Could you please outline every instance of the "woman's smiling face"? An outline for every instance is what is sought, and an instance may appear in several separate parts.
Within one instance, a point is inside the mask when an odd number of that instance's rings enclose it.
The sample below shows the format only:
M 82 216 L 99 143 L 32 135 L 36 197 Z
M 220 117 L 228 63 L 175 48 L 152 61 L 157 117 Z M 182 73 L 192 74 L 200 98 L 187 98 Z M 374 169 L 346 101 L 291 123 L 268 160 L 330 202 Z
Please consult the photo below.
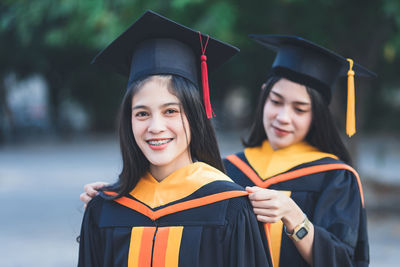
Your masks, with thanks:
M 310 128 L 312 121 L 312 112 L 311 99 L 305 86 L 288 80 L 283 78 L 274 84 L 268 96 L 264 106 L 263 115 L 263 123 L 265 131 L 271 147 L 275 150 L 287 147 L 291 145 L 295 144 L 304 140 Z
M 150 164 L 150 171 L 158 168 L 162 168 L 166 169 L 170 172 L 192 163 L 189 146 L 191 138 L 190 133 L 189 124 L 180 102 L 178 98 L 170 92 L 170 78 L 166 77 L 153 76 L 144 83 L 138 91 L 134 93 L 132 100 L 132 117 L 131 121 L 133 134 L 137 144 Z

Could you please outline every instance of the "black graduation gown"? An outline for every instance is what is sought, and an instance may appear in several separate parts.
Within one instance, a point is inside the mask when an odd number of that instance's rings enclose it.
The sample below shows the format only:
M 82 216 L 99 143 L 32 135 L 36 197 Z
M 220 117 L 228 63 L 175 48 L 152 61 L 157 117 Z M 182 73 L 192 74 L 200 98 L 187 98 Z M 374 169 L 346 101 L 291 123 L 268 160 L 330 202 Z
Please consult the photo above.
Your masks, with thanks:
M 152 208 L 130 195 L 116 201 L 106 200 L 104 192 L 90 201 L 85 212 L 82 225 L 80 238 L 79 261 L 78 266 L 82 267 L 121 266 L 138 266 L 142 267 L 153 266 L 186 266 L 190 267 L 203 266 L 270 266 L 270 261 L 266 255 L 267 248 L 265 240 L 259 231 L 259 226 L 245 192 L 242 187 L 232 182 L 226 181 L 213 181 L 205 185 L 186 197 L 156 208 Z
M 369 266 L 369 246 L 368 241 L 365 209 L 363 203 L 362 189 L 359 183 L 359 178 L 355 176 L 355 172 L 342 168 L 348 166 L 333 158 L 323 158 L 314 161 L 301 164 L 283 173 L 296 176 L 296 171 L 308 170 L 307 167 L 320 166 L 327 164 L 341 164 L 331 170 L 306 175 L 280 182 L 278 178 L 275 182 L 262 179 L 258 177 L 252 180 L 241 170 L 228 159 L 223 159 L 228 174 L 235 182 L 244 187 L 256 185 L 265 188 L 277 190 L 291 191 L 291 197 L 307 216 L 314 225 L 313 263 L 315 267 L 337 266 Z M 279 266 L 283 267 L 290 266 L 308 266 L 297 250 L 292 240 L 282 233 Z M 244 153 L 242 152 L 235 155 L 255 173 Z

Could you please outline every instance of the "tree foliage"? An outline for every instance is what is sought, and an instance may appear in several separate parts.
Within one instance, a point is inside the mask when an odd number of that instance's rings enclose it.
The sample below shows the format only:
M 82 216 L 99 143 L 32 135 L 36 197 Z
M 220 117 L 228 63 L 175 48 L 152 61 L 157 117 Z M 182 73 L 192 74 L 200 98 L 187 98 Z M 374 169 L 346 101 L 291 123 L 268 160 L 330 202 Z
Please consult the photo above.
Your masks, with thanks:
M 241 54 L 211 77 L 216 89 L 212 91 L 213 99 L 221 99 L 229 88 L 239 85 L 247 88 L 254 101 L 271 63 L 274 55 L 246 38 L 248 33 L 266 33 L 293 34 L 305 37 L 353 59 L 377 72 L 380 78 L 373 82 L 360 82 L 362 89 L 357 91 L 359 107 L 357 112 L 376 119 L 367 121 L 370 128 L 377 126 L 390 128 L 390 120 L 396 119 L 400 112 L 399 108 L 392 108 L 388 121 L 384 125 L 378 118 L 387 110 L 387 94 L 399 94 L 399 78 L 395 67 L 400 61 L 400 2 L 396 0 L 268 0 L 251 0 L 247 1 L 231 0 L 90 0 L 83 1 L 72 0 L 3 0 L 0 5 L 0 81 L 11 71 L 22 77 L 34 73 L 40 73 L 46 78 L 50 87 L 53 122 L 57 125 L 59 104 L 64 97 L 71 97 L 82 103 L 88 110 L 93 120 L 93 129 L 109 129 L 114 123 L 115 113 L 125 85 L 124 79 L 116 75 L 112 75 L 101 69 L 91 67 L 89 63 L 94 56 L 147 9 L 151 9 L 184 24 L 241 47 Z M 378 98 L 381 104 L 375 104 Z M 0 90 L 4 89 L 0 82 Z

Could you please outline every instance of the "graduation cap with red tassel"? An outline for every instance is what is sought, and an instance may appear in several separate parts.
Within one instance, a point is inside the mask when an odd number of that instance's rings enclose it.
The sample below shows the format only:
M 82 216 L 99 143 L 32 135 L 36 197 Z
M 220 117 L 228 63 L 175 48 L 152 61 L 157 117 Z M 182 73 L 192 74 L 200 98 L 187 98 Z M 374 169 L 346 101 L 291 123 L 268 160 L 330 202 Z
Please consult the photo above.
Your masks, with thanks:
M 203 99 L 206 112 L 208 119 L 214 115 L 211 106 L 208 79 L 208 73 L 214 71 L 234 55 L 239 52 L 239 49 L 229 44 L 220 41 L 177 23 L 152 11 L 146 11 L 143 15 L 94 58 L 92 63 L 110 66 L 116 71 L 124 75 L 129 77 L 127 88 L 135 81 L 142 78 L 150 75 L 165 74 L 171 74 L 178 75 L 187 79 L 200 88 L 199 84 L 199 73 L 201 76 L 201 84 L 203 91 Z M 203 47 L 203 39 L 206 40 Z
M 200 32 L 199 31 L 199 35 L 200 41 L 202 54 L 200 58 L 201 64 L 201 76 L 203 92 L 203 100 L 207 117 L 208 118 L 212 118 L 213 114 L 214 115 L 212 110 L 209 92 L 208 72 L 207 65 L 207 57 L 205 54 L 209 39 L 209 37 L 207 34 L 207 39 L 205 44 L 203 48 L 203 46 L 202 37 Z

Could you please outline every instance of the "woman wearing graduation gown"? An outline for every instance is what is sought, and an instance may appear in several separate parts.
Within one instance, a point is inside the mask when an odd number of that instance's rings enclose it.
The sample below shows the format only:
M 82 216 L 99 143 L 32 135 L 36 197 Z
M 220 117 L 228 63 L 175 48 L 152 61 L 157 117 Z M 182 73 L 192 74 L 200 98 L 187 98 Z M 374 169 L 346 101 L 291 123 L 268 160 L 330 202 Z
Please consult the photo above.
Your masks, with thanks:
M 369 252 L 364 204 L 360 180 L 357 173 L 350 165 L 350 157 L 340 138 L 328 108 L 335 82 L 341 76 L 349 74 L 349 108 L 348 115 L 354 114 L 352 99 L 352 76 L 375 76 L 370 71 L 349 61 L 337 54 L 302 38 L 291 36 L 269 35 L 251 35 L 256 41 L 277 52 L 275 60 L 266 82 L 263 84 L 256 113 L 249 137 L 244 142 L 245 148 L 243 152 L 228 156 L 223 160 L 227 173 L 237 183 L 246 187 L 257 219 L 264 223 L 271 250 L 274 266 L 369 266 Z M 104 183 L 98 182 L 85 186 L 85 192 L 81 196 L 81 200 L 87 203 L 96 193 L 96 189 L 102 187 Z M 354 134 L 352 120 L 355 116 L 349 116 L 348 134 Z
M 224 174 L 214 132 L 203 108 L 197 89 L 197 78 L 200 56 L 207 52 L 210 72 L 237 52 L 236 48 L 189 29 L 149 10 L 96 57 L 93 63 L 111 66 L 129 77 L 127 90 L 121 105 L 119 124 L 120 141 L 123 167 L 117 183 L 105 188 L 87 205 L 82 224 L 78 266 L 142 266 L 269 266 L 264 239 L 260 234 L 258 224 L 247 196 L 247 192 Z M 203 90 L 208 90 L 207 84 L 203 83 Z M 206 72 L 202 64 L 203 79 Z M 202 56 L 203 65 L 206 58 Z
M 347 133 L 350 137 L 355 133 L 354 94 L 354 76 L 374 76 L 375 74 L 352 61 L 307 40 L 294 36 L 270 35 L 250 35 L 254 40 L 277 52 L 275 60 L 266 82 L 263 84 L 255 117 L 249 136 L 244 142 L 245 147 L 244 151 L 227 157 L 224 161 L 227 172 L 239 185 L 246 186 L 255 213 L 259 221 L 264 222 L 270 237 L 270 241 L 274 266 L 369 266 L 369 251 L 363 194 L 360 179 L 357 173 L 350 165 L 350 157 L 338 134 L 328 107 L 334 85 L 338 77 L 348 74 L 348 88 Z

